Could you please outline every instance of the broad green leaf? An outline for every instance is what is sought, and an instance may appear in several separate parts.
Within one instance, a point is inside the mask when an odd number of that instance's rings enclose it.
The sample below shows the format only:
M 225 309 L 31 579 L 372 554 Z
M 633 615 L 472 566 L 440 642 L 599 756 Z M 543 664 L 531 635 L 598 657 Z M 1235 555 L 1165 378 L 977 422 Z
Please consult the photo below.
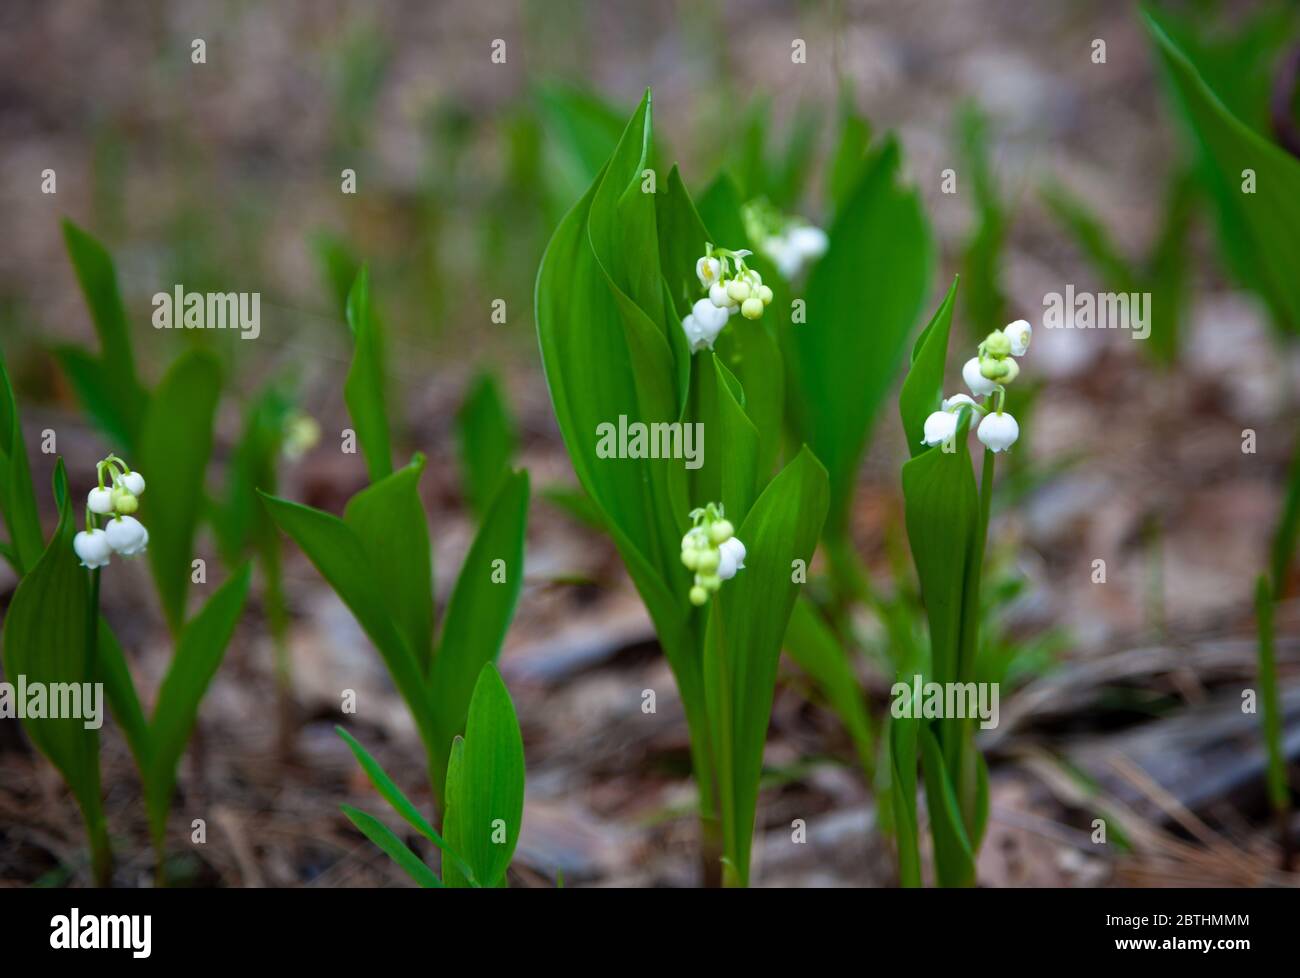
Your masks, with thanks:
M 3 631 L 4 671 L 8 682 L 47 691 L 43 716 L 26 715 L 21 721 L 32 743 L 56 766 L 76 798 L 93 841 L 103 837 L 104 817 L 100 793 L 98 730 L 86 728 L 91 706 L 83 697 L 97 679 L 93 666 L 93 623 L 87 570 L 81 567 L 72 547 L 76 526 L 66 492 L 66 476 L 61 459 L 55 473 L 56 495 L 61 498 L 58 526 L 39 560 L 20 581 L 6 612 Z M 61 697 L 57 719 L 50 697 Z
M 347 320 L 354 339 L 354 354 L 344 386 L 344 396 L 367 466 L 371 482 L 377 482 L 392 472 L 391 441 L 386 402 L 387 383 L 383 333 L 371 304 L 368 269 L 362 266 L 354 282 L 347 301 Z
M 196 722 L 201 701 L 219 667 L 244 606 L 251 577 L 251 567 L 247 563 L 217 590 L 179 636 L 174 657 L 160 688 L 150 727 L 151 756 L 149 769 L 145 779 L 150 822 L 155 839 L 159 841 L 163 838 L 179 761 L 186 747 Z
M 738 382 L 714 354 L 702 350 L 697 356 L 688 417 L 702 426 L 703 444 L 696 447 L 701 452 L 700 467 L 689 472 L 690 499 L 722 502 L 729 519 L 736 525 L 743 521 L 755 497 L 758 474 L 759 433 L 742 406 L 743 393 Z
M 36 564 L 44 549 L 44 541 L 17 404 L 4 359 L 0 352 L 0 481 L 0 511 L 8 528 L 10 560 L 19 576 Z
M 662 315 L 663 297 L 651 199 L 638 208 L 629 202 L 639 196 L 649 141 L 649 96 L 627 126 L 616 152 L 587 193 L 557 227 L 543 258 L 536 289 L 536 320 L 545 373 L 560 430 L 579 481 L 598 509 L 662 636 L 684 628 L 689 577 L 676 573 L 684 513 L 669 521 L 674 507 L 669 488 L 669 469 L 682 461 L 600 457 L 597 449 L 601 426 L 629 422 L 660 423 L 677 421 L 674 359 L 662 319 L 657 323 L 633 302 L 632 294 L 653 288 Z M 631 263 L 646 266 L 637 274 L 639 285 L 618 277 Z M 598 259 L 597 243 L 620 254 L 607 267 Z M 620 199 L 628 205 L 620 216 L 616 209 Z
M 626 115 L 590 91 L 561 84 L 544 84 L 537 87 L 535 94 L 547 137 L 548 159 L 547 175 L 558 178 L 556 192 L 566 204 L 581 194 L 596 177 L 618 143 L 625 127 Z
M 975 873 L 974 854 L 965 829 L 954 789 L 946 768 L 939 742 L 927 723 L 921 723 L 919 739 L 922 751 L 922 767 L 926 789 L 927 807 L 934 845 L 935 867 L 939 885 L 946 887 L 973 886 Z
M 868 783 L 874 778 L 876 746 L 863 692 L 844 649 L 814 606 L 801 596 L 795 603 L 785 634 L 784 649 L 790 656 L 821 688 L 831 707 L 849 732 Z
M 418 483 L 424 468 L 424 457 L 417 454 L 410 464 L 357 493 L 347 503 L 343 519 L 366 554 L 367 563 L 389 615 L 423 674 L 427 674 L 433 653 L 433 601 L 432 558 L 427 519 L 418 490 Z
M 518 839 L 523 814 L 525 777 L 523 744 L 515 713 L 509 694 L 494 664 L 485 664 L 475 686 L 467 721 L 460 791 L 461 807 L 458 828 L 462 832 L 461 851 L 484 887 L 502 886 Z
M 464 833 L 462 827 L 462 814 L 464 806 L 463 788 L 464 782 L 463 772 L 465 747 L 464 738 L 458 735 L 453 738 L 447 765 L 447 773 L 443 795 L 443 832 L 449 848 L 457 852 L 463 851 Z M 449 888 L 463 888 L 471 886 L 468 866 L 463 871 L 457 863 L 444 860 L 442 867 L 444 884 Z
M 436 742 L 431 725 L 428 691 L 419 664 L 391 616 L 367 549 L 346 523 L 330 514 L 280 498 L 264 495 L 263 499 L 277 525 L 294 540 L 344 603 L 381 654 L 398 690 L 407 703 L 428 749 Z
M 958 681 L 967 571 L 975 552 L 979 523 L 979 498 L 967 445 L 970 413 L 963 410 L 951 451 L 944 451 L 945 446 L 935 446 L 902 465 L 902 479 L 906 527 L 930 630 L 932 679 L 940 683 Z
M 835 218 L 826 255 L 813 268 L 807 290 L 807 323 L 790 328 L 799 418 L 804 439 L 830 473 L 831 505 L 827 523 L 828 534 L 838 534 L 845 524 L 857 470 L 874 416 L 892 385 L 929 287 L 934 248 L 916 191 L 899 187 L 899 150 L 891 139 L 880 149 L 862 173 L 857 186 Z
M 226 498 L 212 508 L 212 521 L 224 559 L 231 566 L 253 550 L 265 552 L 276 539 L 273 525 L 257 494 L 257 490 L 274 494 L 278 481 L 277 463 L 284 441 L 284 430 L 293 406 L 292 395 L 282 386 L 272 382 L 266 386 L 246 408 L 241 436 L 228 465 Z
M 1234 115 L 1207 83 L 1198 67 L 1171 37 L 1162 17 L 1146 7 L 1142 14 L 1161 59 L 1171 95 L 1177 105 L 1199 157 L 1203 177 L 1220 210 L 1222 238 L 1236 273 L 1266 298 L 1280 324 L 1292 331 L 1300 328 L 1300 278 L 1294 272 L 1300 265 L 1300 161 L 1265 139 Z M 1254 193 L 1242 192 L 1246 170 L 1254 175 Z
M 340 316 L 346 318 L 349 294 L 362 265 L 345 240 L 329 232 L 321 231 L 312 236 L 311 247 L 322 276 Z
M 794 582 L 796 561 L 810 562 L 829 505 L 826 470 L 805 447 L 763 491 L 736 533 L 747 548 L 746 566 L 712 599 L 705 648 L 704 674 L 709 717 L 720 787 L 726 853 L 738 883 L 747 884 L 759 780 L 781 646 L 800 585 Z
M 944 381 L 949 337 L 958 282 L 955 278 L 943 301 L 914 346 L 911 366 L 900 391 L 899 406 L 904 433 L 911 457 L 915 458 L 927 450 L 923 442 L 924 422 L 929 414 L 939 409 L 944 395 Z
M 362 767 L 372 785 L 399 815 L 418 832 L 434 844 L 455 863 L 466 880 L 474 880 L 473 873 L 461 857 L 451 849 L 446 841 L 420 813 L 416 807 L 389 777 L 382 767 L 364 748 L 360 743 L 341 727 L 336 725 L 335 730 L 348 746 Z
M 496 379 L 491 372 L 484 370 L 474 379 L 456 418 L 456 428 L 463 493 L 476 515 L 482 517 L 501 482 L 508 474 L 517 446 L 515 427 Z
M 147 477 L 147 493 L 141 497 L 140 519 L 150 531 L 148 555 L 163 609 L 173 635 L 179 632 L 185 621 L 186 596 L 191 578 L 195 536 L 203 510 L 205 472 L 212 449 L 214 418 L 221 385 L 220 368 L 214 355 L 194 349 L 181 355 L 167 372 L 150 403 L 140 439 L 139 460 L 129 460 Z
M 424 888 L 442 888 L 443 884 L 429 867 L 385 825 L 373 816 L 347 805 L 340 805 L 341 810 L 357 829 L 392 859 L 416 882 Z
M 65 351 L 60 359 L 80 397 L 107 433 L 129 450 L 135 450 L 148 399 L 137 378 L 125 308 L 119 291 L 116 273 L 111 256 L 98 241 L 66 219 L 62 224 L 65 243 L 100 342 L 101 355 L 98 359 Z
M 452 738 L 464 730 L 473 692 L 486 664 L 496 660 L 515 610 L 524 575 L 524 546 L 530 485 L 526 471 L 511 473 L 499 486 L 461 569 L 446 610 L 429 683 L 435 727 L 438 731 L 438 752 L 432 767 L 435 783 L 441 784 L 445 776 L 445 760 Z

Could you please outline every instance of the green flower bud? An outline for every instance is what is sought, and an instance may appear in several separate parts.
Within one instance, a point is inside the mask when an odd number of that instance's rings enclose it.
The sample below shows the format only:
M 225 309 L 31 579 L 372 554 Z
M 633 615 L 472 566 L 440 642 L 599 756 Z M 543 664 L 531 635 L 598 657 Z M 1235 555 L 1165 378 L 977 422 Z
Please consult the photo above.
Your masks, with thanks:
M 985 353 L 996 359 L 1003 359 L 1011 354 L 1011 340 L 1000 330 L 996 330 L 989 334 L 984 343 Z
M 687 569 L 694 571 L 698 569 L 698 562 L 701 552 L 693 548 L 682 550 L 681 557 L 682 562 Z
M 708 591 L 716 592 L 720 589 L 721 583 L 721 579 L 715 574 L 711 575 L 701 575 L 697 576 L 698 585 Z
M 1017 361 L 1010 357 L 1000 362 L 1007 368 L 1006 374 L 1001 378 L 1001 383 L 1005 384 L 1009 384 L 1015 380 L 1020 371 Z
M 689 595 L 692 605 L 699 607 L 704 605 L 708 600 L 708 593 L 704 588 L 697 585 L 691 588 Z
M 713 574 L 717 570 L 720 560 L 720 555 L 718 551 L 713 549 L 702 550 L 697 552 L 695 570 L 702 574 Z
M 762 314 L 764 305 L 761 299 L 752 295 L 742 303 L 741 312 L 744 317 L 751 320 L 757 320 Z
M 132 514 L 138 510 L 138 498 L 126 488 L 118 487 L 112 491 L 112 502 L 114 511 L 119 514 L 126 515 Z
M 727 284 L 727 294 L 733 301 L 740 302 L 744 302 L 750 295 L 750 287 L 748 283 L 740 279 L 734 279 Z
M 987 357 L 980 358 L 980 372 L 983 377 L 990 380 L 999 381 L 1008 373 L 1007 360 L 1000 360 Z
M 758 290 L 758 296 L 764 306 L 770 304 L 773 298 L 774 294 L 771 288 L 763 284 Z
M 734 528 L 729 520 L 724 519 L 716 521 L 712 524 L 709 530 L 709 538 L 714 545 L 719 545 L 723 543 L 734 535 Z

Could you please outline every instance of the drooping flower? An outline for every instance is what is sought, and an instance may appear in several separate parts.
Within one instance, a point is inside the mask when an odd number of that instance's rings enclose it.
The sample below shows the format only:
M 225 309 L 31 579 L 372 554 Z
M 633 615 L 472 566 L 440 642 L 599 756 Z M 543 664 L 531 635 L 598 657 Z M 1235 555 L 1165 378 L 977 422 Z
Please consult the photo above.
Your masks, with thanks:
M 1015 443 L 1019 434 L 1019 426 L 1012 414 L 1005 412 L 992 412 L 985 416 L 980 423 L 977 433 L 979 440 L 994 453 L 1005 451 Z
M 147 530 L 134 516 L 116 516 L 108 522 L 105 532 L 107 541 L 112 550 L 122 556 L 133 556 L 145 551 L 149 538 Z
M 980 357 L 973 357 L 963 365 L 962 372 L 963 380 L 975 396 L 986 396 L 992 393 L 998 386 L 996 382 L 984 377 L 981 372 Z
M 99 487 L 90 490 L 87 497 L 87 508 L 93 513 L 99 515 L 111 514 L 113 511 L 112 490 L 105 487 Z
M 112 551 L 106 532 L 102 529 L 94 528 L 76 533 L 73 541 L 74 551 L 80 560 L 82 566 L 92 569 L 100 568 L 109 564 Z
M 743 569 L 747 549 L 734 535 L 734 526 L 724 517 L 721 505 L 711 503 L 704 507 L 693 511 L 691 515 L 694 526 L 683 536 L 681 558 L 684 566 L 696 574 L 689 596 L 692 604 L 700 606 L 707 602 L 710 594 L 719 590 L 723 581 L 733 578 L 739 569 Z
M 718 282 L 722 273 L 722 268 L 719 260 L 710 256 L 703 256 L 696 261 L 696 273 L 702 287 L 709 289 L 714 284 Z
M 1009 324 L 1002 331 L 1010 342 L 1010 355 L 1017 357 L 1024 356 L 1027 352 L 1030 344 L 1032 333 L 1032 327 L 1027 321 L 1022 319 Z
M 726 323 L 729 317 L 728 311 L 715 305 L 709 298 L 701 298 L 694 305 L 691 313 L 684 318 L 682 326 L 693 352 L 703 349 L 712 349 L 718 334 Z

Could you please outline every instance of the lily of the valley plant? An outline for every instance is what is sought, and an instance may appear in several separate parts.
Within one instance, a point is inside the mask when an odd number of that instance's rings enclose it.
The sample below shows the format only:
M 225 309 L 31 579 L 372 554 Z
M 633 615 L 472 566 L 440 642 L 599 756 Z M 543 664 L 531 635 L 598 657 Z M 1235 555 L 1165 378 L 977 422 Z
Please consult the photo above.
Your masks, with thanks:
M 555 231 L 542 262 L 536 289 L 537 327 L 551 398 L 574 469 L 617 548 L 652 618 L 684 703 L 699 794 L 706 881 L 746 885 L 762 758 L 782 638 L 825 517 L 828 493 L 826 472 L 810 451 L 801 449 L 772 477 L 781 437 L 783 369 L 770 309 L 788 317 L 770 276 L 753 267 L 739 242 L 744 232 L 740 206 L 714 194 L 707 227 L 674 167 L 658 193 L 644 192 L 652 145 L 651 100 L 648 92 L 599 175 Z M 606 458 L 597 452 L 598 427 L 621 417 L 645 424 L 701 424 L 704 437 L 703 464 L 691 470 L 674 458 Z
M 957 287 L 956 283 L 916 344 L 898 404 L 912 457 L 902 468 L 906 526 L 929 626 L 929 656 L 920 666 L 927 682 L 968 684 L 976 681 L 976 657 L 979 646 L 980 587 L 993 486 L 995 457 L 1017 442 L 1018 424 L 1004 409 L 1006 387 L 1020 373 L 1017 358 L 1027 353 L 1032 329 L 1023 319 L 990 334 L 962 370 L 963 380 L 982 405 L 966 394 L 942 396 L 945 362 Z M 891 801 L 901 880 L 906 887 L 922 885 L 916 797 L 918 755 L 923 776 L 937 882 L 944 886 L 973 886 L 976 857 L 988 818 L 988 778 L 986 765 L 974 743 L 975 717 L 921 718 L 919 709 L 890 724 Z M 985 449 L 978 489 L 966 436 L 973 425 Z

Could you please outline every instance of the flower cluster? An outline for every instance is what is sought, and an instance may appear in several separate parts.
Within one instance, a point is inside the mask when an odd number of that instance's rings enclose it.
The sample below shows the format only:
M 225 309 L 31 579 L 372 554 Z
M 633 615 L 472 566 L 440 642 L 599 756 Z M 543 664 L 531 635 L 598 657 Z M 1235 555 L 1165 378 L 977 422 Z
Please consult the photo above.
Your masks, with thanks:
M 1019 426 L 1014 417 L 1003 410 L 1006 385 L 1015 380 L 1019 373 L 1017 358 L 1026 355 L 1033 330 L 1026 320 L 1018 320 L 999 330 L 992 331 L 980 345 L 976 356 L 965 363 L 962 370 L 963 379 L 974 395 L 992 399 L 982 406 L 966 394 L 957 394 L 944 399 L 940 410 L 930 414 L 925 421 L 923 443 L 927 445 L 941 444 L 954 436 L 959 424 L 959 413 L 964 405 L 981 418 L 977 432 L 978 439 L 994 453 L 1007 450 L 1019 437 Z
M 694 510 L 690 515 L 694 525 L 682 539 L 681 559 L 687 569 L 695 572 L 695 582 L 689 594 L 692 605 L 701 606 L 708 601 L 710 593 L 718 591 L 723 581 L 733 578 L 738 571 L 744 568 L 746 547 L 735 535 L 733 525 L 724 517 L 721 505 L 711 503 L 706 507 Z
M 139 497 L 145 490 L 145 479 L 114 454 L 97 464 L 98 487 L 88 492 L 86 508 L 86 529 L 74 536 L 73 547 L 83 566 L 94 569 L 108 565 L 113 552 L 128 558 L 145 551 L 149 538 L 147 529 L 132 515 L 139 509 Z M 103 529 L 97 525 L 100 517 L 107 519 Z
M 696 275 L 708 295 L 695 302 L 691 313 L 684 318 L 682 325 L 692 350 L 711 349 L 717 336 L 730 317 L 738 312 L 749 320 L 758 319 L 774 296 L 772 290 L 762 283 L 761 274 L 745 265 L 744 258 L 752 253 L 746 250 L 732 251 L 707 243 L 705 255 L 696 261 Z
M 747 233 L 761 253 L 775 264 L 781 275 L 787 280 L 795 280 L 806 267 L 826 253 L 829 242 L 825 231 L 799 218 L 785 215 L 776 210 L 765 200 L 756 200 L 746 205 L 742 214 Z

